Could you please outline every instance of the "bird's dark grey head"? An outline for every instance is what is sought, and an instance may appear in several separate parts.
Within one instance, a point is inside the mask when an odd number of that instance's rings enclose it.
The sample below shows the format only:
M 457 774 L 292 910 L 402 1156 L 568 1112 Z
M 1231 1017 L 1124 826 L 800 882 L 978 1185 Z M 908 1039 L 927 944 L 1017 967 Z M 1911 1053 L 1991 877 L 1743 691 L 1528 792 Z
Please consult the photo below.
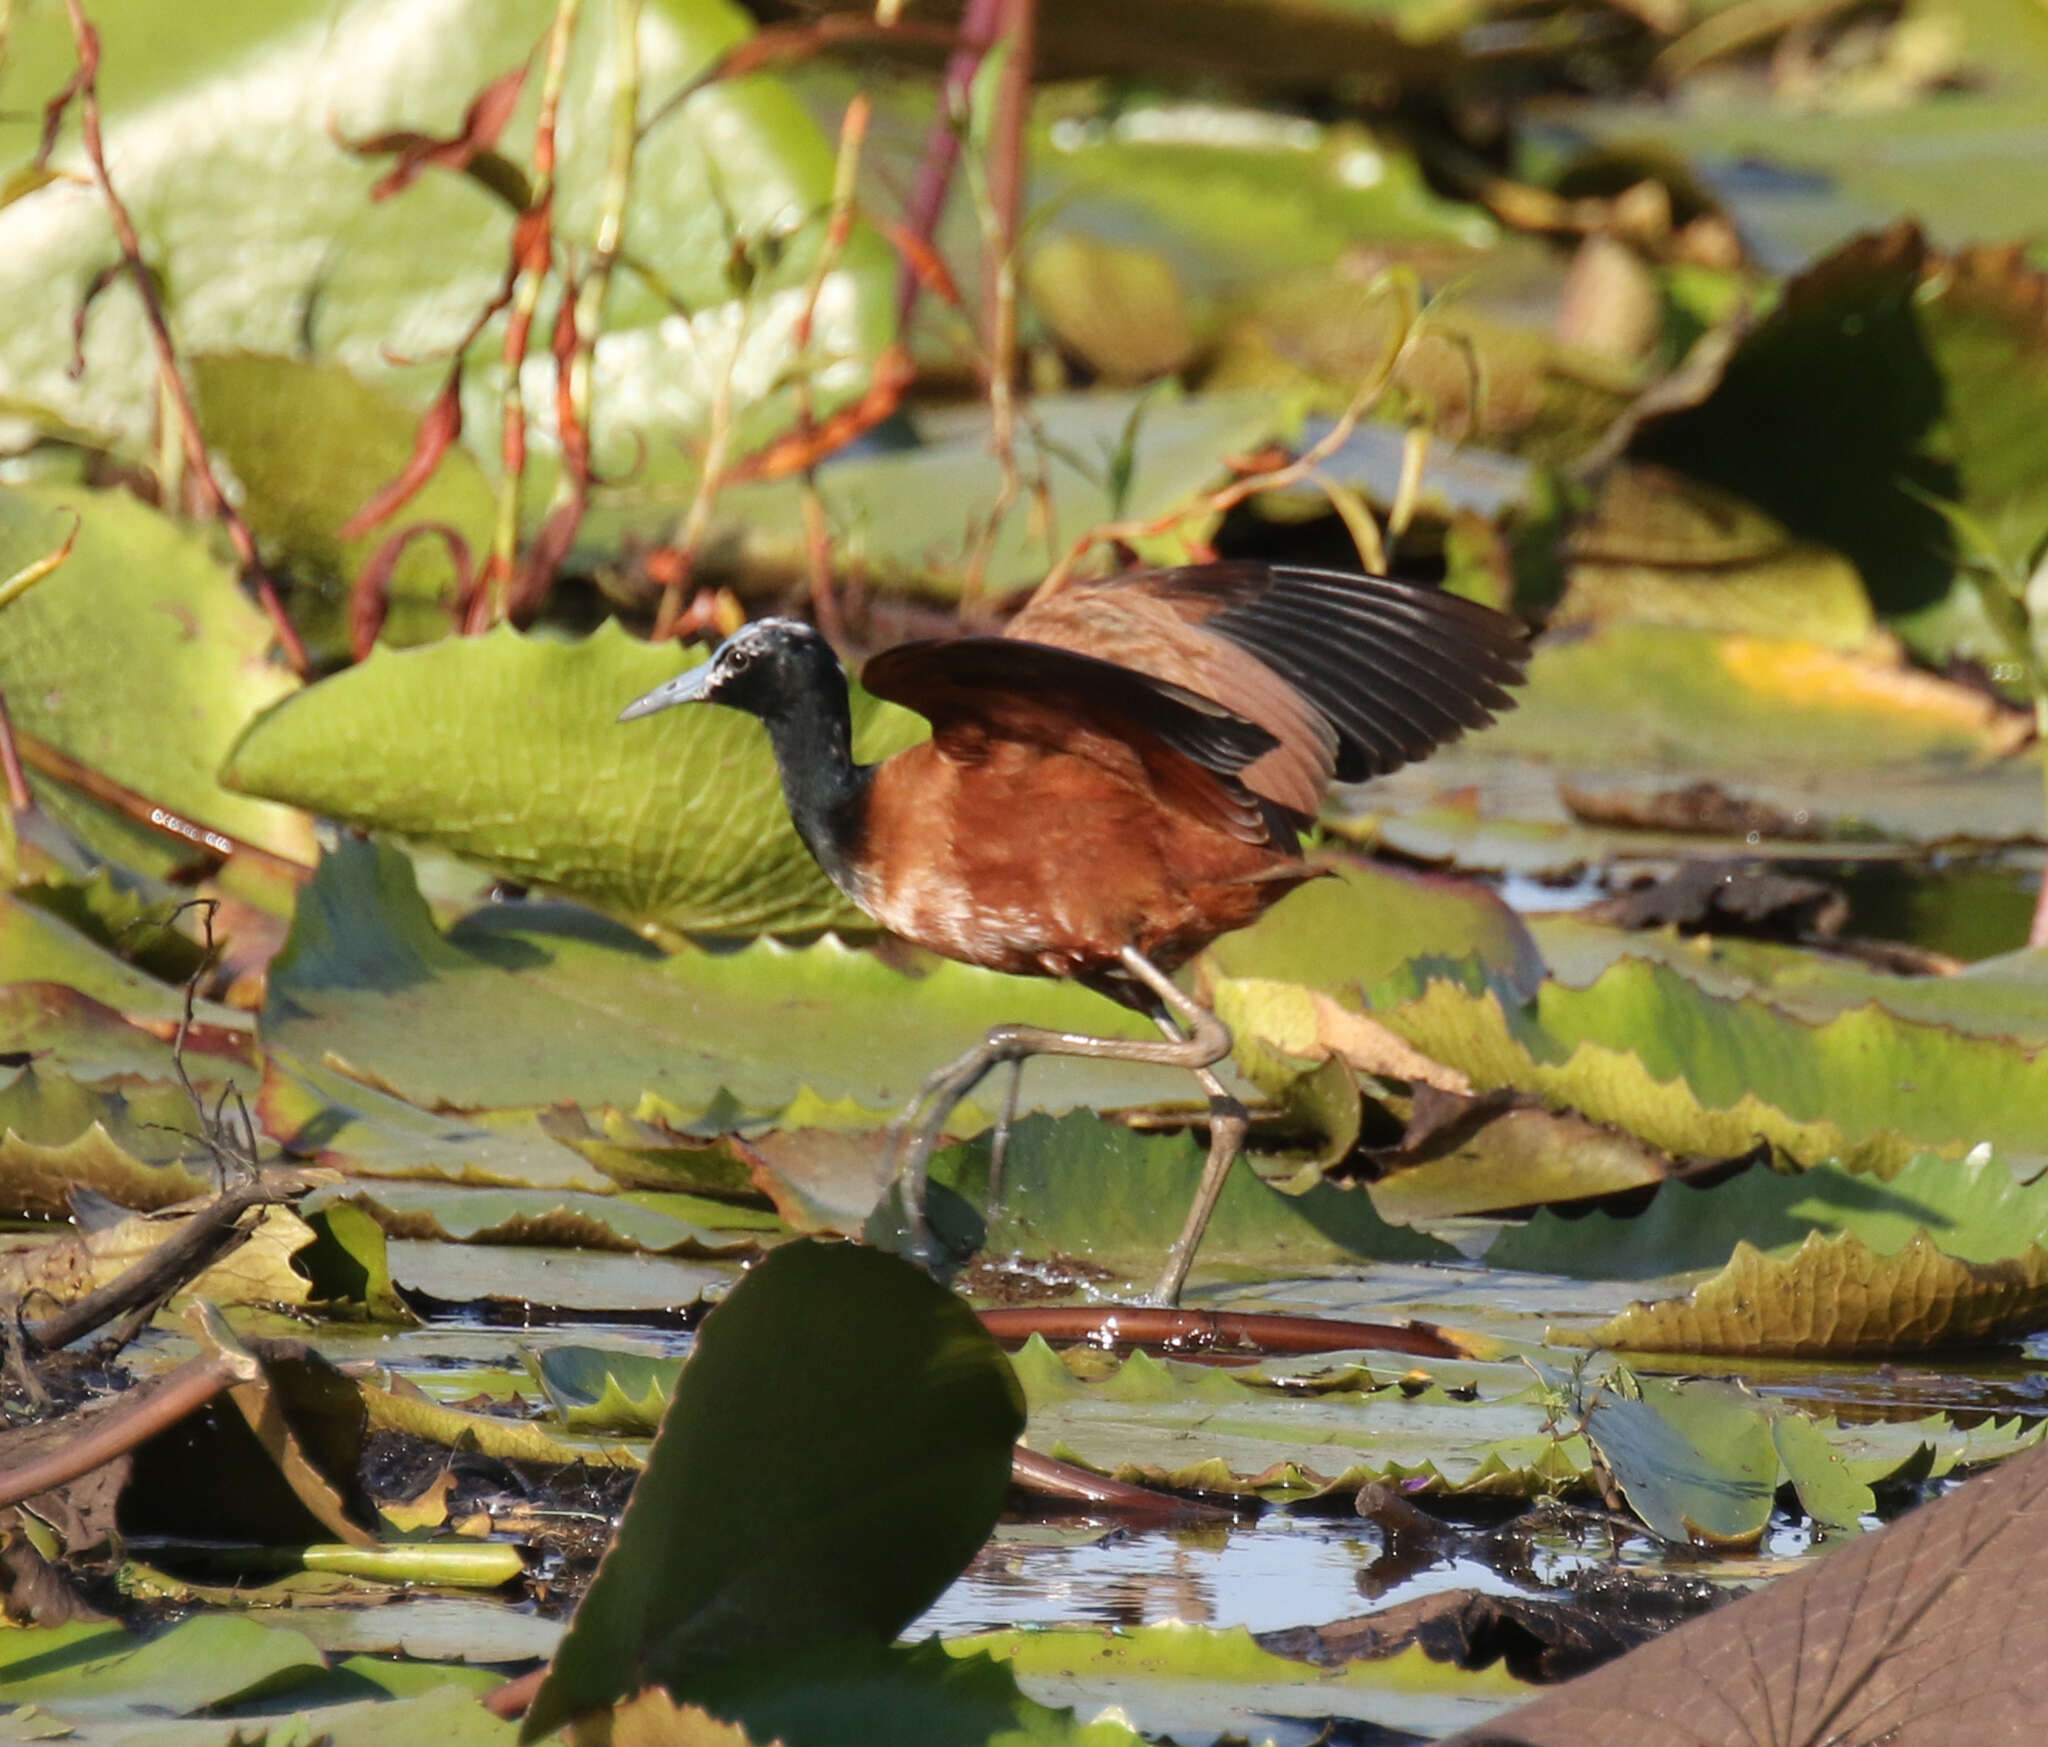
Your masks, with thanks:
M 837 680 L 843 694 L 844 674 L 830 646 L 811 625 L 788 618 L 769 618 L 750 623 L 722 642 L 706 663 L 650 691 L 621 712 L 620 721 L 632 720 L 681 703 L 713 702 L 740 709 L 765 719 L 787 712 L 797 700 Z

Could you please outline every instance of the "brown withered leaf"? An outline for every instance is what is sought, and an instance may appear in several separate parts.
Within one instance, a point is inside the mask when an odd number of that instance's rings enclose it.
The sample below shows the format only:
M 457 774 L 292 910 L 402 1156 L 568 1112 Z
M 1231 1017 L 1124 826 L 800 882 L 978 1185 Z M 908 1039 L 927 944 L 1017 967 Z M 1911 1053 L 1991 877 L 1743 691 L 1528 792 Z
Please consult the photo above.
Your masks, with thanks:
M 1950 1747 L 2036 1741 L 2048 1703 L 2048 1662 L 2031 1650 L 2048 1626 L 2048 1565 L 2038 1554 L 2048 1527 L 2048 1451 L 2037 1448 L 1876 1532 L 1487 1725 L 1453 1736 L 1445 1747 L 1700 1747 L 1706 1743 L 1818 1747 Z
M 1323 1666 L 1338 1666 L 1361 1659 L 1380 1660 L 1419 1644 L 1432 1659 L 1475 1670 L 1501 1660 L 1518 1680 L 1556 1681 L 1585 1673 L 1711 1609 L 1728 1593 L 1699 1578 L 1648 1574 L 1620 1569 L 1589 1571 L 1571 1594 L 1553 1598 L 1457 1589 L 1423 1595 L 1375 1613 L 1316 1626 L 1256 1635 L 1263 1648 Z

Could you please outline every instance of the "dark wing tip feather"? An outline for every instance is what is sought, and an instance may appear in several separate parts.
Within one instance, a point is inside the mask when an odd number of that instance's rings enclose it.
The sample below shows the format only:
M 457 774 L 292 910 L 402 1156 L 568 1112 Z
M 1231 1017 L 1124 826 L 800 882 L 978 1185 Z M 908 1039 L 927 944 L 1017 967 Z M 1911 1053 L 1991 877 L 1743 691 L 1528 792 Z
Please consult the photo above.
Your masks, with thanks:
M 1523 682 L 1528 657 L 1527 636 L 1518 621 L 1483 605 L 1423 584 L 1361 575 L 1272 567 L 1257 592 L 1244 587 L 1241 571 L 1232 577 L 1236 599 L 1204 620 L 1205 627 L 1247 650 L 1290 683 L 1333 724 L 1340 736 L 1335 776 L 1349 782 L 1386 773 L 1493 719 L 1514 704 L 1506 688 Z

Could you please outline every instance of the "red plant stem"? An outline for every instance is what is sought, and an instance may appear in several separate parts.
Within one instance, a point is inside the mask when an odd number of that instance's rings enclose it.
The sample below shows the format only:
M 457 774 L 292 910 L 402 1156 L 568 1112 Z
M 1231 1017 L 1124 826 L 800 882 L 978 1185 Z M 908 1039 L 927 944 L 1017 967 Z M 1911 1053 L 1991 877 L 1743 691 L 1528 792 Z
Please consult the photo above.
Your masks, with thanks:
M 31 807 L 33 797 L 26 780 L 15 732 L 5 701 L 4 694 L 0 694 L 0 778 L 4 778 L 8 804 L 17 814 Z
M 873 109 L 865 91 L 857 91 L 847 104 L 842 121 L 827 228 L 793 332 L 793 347 L 800 362 L 796 377 L 797 435 L 806 452 L 801 503 L 810 597 L 820 630 L 835 648 L 844 648 L 845 632 L 834 589 L 828 523 L 816 476 L 814 387 L 809 362 L 817 305 L 825 283 L 848 243 L 855 214 L 855 188 L 858 166 Z
M 990 352 L 990 371 L 1008 381 L 1014 377 L 1015 310 L 1001 290 L 1005 271 L 1014 269 L 1022 218 L 1026 176 L 1026 134 L 1035 48 L 1036 0 L 1004 0 L 1001 25 L 1004 53 L 989 142 L 988 185 L 996 226 L 996 248 L 983 263 L 983 330 Z
M 1012 1452 L 1011 1485 L 1038 1497 L 1062 1500 L 1129 1517 L 1183 1521 L 1229 1521 L 1235 1513 L 1224 1507 L 1117 1480 L 1018 1446 Z
M 929 246 L 943 210 L 961 150 L 965 114 L 974 75 L 998 35 L 1007 0 L 968 0 L 960 25 L 960 46 L 949 58 L 942 83 L 939 112 L 931 127 L 906 215 L 909 233 L 920 243 Z M 921 276 L 906 262 L 900 277 L 897 304 L 899 333 L 907 327 L 924 284 Z
M 311 869 L 298 861 L 234 837 L 211 826 L 178 813 L 33 736 L 16 731 L 13 738 L 26 765 L 77 790 L 121 816 L 169 838 L 185 843 L 206 857 L 223 861 L 238 856 L 301 882 L 310 877 Z
M 185 455 L 207 510 L 224 526 L 245 579 L 251 582 L 290 667 L 303 678 L 311 672 L 309 655 L 260 560 L 253 533 L 225 495 L 214 472 L 191 396 L 180 370 L 167 320 L 130 214 L 113 185 L 106 162 L 96 84 L 100 58 L 99 34 L 85 16 L 82 0 L 64 0 L 80 67 L 75 85 L 84 147 L 109 215 L 126 268 L 142 304 L 164 384 L 174 410 Z
M 1049 1340 L 1087 1340 L 1106 1344 L 1169 1345 L 1188 1352 L 1283 1353 L 1301 1354 L 1368 1349 L 1450 1360 L 1470 1356 L 1451 1336 L 1427 1323 L 1381 1324 L 1278 1314 L 1211 1312 L 1163 1308 L 1112 1306 L 1051 1306 L 980 1311 L 981 1323 L 996 1339 L 1021 1341 L 1035 1333 Z

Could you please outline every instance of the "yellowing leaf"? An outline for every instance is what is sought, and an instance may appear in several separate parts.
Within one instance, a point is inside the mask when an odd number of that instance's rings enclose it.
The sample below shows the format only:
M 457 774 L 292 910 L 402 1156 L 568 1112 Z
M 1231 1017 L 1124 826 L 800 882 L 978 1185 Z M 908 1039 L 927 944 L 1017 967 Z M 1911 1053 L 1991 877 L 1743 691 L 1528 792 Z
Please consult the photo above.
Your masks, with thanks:
M 1593 1339 L 1601 1345 L 1647 1351 L 1834 1357 L 2011 1340 L 2048 1325 L 2048 1251 L 2035 1244 L 2020 1258 L 1976 1264 L 1945 1255 L 1922 1233 L 1897 1254 L 1879 1256 L 1854 1236 L 1813 1233 L 1793 1256 L 1773 1260 L 1747 1243 L 1738 1244 L 1727 1266 L 1683 1299 L 1637 1303 L 1595 1331 Z

